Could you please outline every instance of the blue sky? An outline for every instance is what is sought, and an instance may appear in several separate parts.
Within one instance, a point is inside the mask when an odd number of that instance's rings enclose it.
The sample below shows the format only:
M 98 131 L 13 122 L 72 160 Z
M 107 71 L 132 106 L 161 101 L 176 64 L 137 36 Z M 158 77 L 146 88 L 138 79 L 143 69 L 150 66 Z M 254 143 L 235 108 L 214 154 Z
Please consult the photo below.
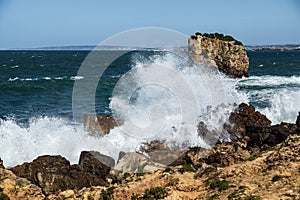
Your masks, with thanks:
M 92 0 L 83 1 L 81 0 L 0 0 L 0 49 L 15 48 L 23 48 L 53 46 L 76 45 L 95 45 L 107 38 L 122 31 L 135 28 L 146 27 L 160 27 L 173 29 L 189 35 L 195 32 L 220 32 L 226 34 L 230 34 L 247 45 L 280 44 L 300 44 L 300 1 L 296 0 L 253 0 L 249 1 L 235 0 L 207 0 L 203 1 L 199 0 L 180 1 L 162 0 L 130 0 L 126 1 Z

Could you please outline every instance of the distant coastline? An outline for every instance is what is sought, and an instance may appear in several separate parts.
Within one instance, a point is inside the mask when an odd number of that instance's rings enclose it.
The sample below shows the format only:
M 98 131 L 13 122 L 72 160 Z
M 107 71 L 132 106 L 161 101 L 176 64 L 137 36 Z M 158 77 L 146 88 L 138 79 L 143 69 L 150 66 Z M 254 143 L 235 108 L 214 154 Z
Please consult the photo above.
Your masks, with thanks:
M 300 50 L 300 45 L 296 45 L 293 44 L 289 45 L 265 45 L 249 46 L 245 45 L 247 46 L 245 46 L 246 50 L 252 50 L 256 51 L 263 50 L 283 50 L 281 51 L 288 50 Z
M 132 50 L 141 49 L 139 48 L 132 47 L 118 46 L 106 46 L 86 45 L 81 45 L 77 46 L 55 46 L 47 47 L 27 48 L 20 48 L 0 49 L 0 50 L 9 51 L 21 50 L 34 51 L 39 50 L 44 51 L 42 50 L 48 51 L 52 51 L 50 50 L 57 51 L 63 50 L 66 51 L 85 51 L 83 50 L 89 51 L 93 50 L 97 47 L 98 50 Z M 281 51 L 290 50 L 300 50 L 300 44 L 289 44 L 285 45 L 245 45 L 246 50 L 254 51 L 267 50 L 283 50 Z M 153 50 L 153 48 L 145 49 L 143 50 Z M 188 48 L 186 47 L 181 47 L 184 48 Z

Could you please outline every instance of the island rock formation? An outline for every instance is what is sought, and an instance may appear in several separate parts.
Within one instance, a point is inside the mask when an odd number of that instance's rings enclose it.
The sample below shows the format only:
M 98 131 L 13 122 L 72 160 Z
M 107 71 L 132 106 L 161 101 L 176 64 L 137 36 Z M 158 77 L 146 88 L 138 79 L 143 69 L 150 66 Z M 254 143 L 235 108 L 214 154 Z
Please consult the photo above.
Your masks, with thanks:
M 195 33 L 189 38 L 188 45 L 189 54 L 194 62 L 199 63 L 211 65 L 216 67 L 220 71 L 230 76 L 235 78 L 248 77 L 249 59 L 247 55 L 246 50 L 242 43 L 236 40 L 230 36 L 225 36 L 222 34 L 214 33 L 216 34 L 209 34 L 205 33 L 203 34 L 199 33 Z

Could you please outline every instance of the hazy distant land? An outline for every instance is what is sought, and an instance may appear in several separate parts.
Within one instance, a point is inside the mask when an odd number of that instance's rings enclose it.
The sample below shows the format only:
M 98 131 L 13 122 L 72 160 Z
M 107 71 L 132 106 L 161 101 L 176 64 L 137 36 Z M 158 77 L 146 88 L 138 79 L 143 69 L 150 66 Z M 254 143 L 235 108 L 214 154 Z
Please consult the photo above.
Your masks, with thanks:
M 69 51 L 76 50 L 88 50 L 90 51 L 95 49 L 96 46 L 98 50 L 130 50 L 141 49 L 139 48 L 132 47 L 116 46 L 106 46 L 86 45 L 79 45 L 77 46 L 57 46 L 47 47 L 27 48 L 19 48 L 7 49 L 10 50 L 57 50 L 71 50 Z M 300 50 L 300 44 L 289 44 L 285 45 L 245 45 L 246 50 L 252 50 L 256 51 L 261 50 Z

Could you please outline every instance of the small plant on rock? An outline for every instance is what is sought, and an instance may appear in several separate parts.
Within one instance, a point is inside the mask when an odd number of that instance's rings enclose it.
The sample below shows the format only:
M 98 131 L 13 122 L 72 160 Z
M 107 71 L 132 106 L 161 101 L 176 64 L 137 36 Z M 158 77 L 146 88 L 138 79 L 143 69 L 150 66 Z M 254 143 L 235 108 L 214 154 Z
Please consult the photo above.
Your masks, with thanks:
M 115 187 L 110 187 L 105 190 L 102 190 L 102 196 L 103 200 L 111 200 L 114 198 L 112 197 L 114 192 Z
M 210 188 L 212 189 L 216 189 L 217 187 L 219 191 L 221 191 L 226 190 L 230 187 L 229 182 L 228 180 L 214 180 L 214 181 L 210 183 Z
M 179 178 L 177 178 L 170 180 L 170 182 L 165 186 L 174 186 L 178 184 L 179 182 Z
M 272 182 L 274 182 L 278 181 L 282 179 L 282 176 L 278 175 L 276 175 L 272 178 Z
M 162 199 L 166 197 L 167 197 L 168 194 L 166 189 L 161 187 L 150 187 L 152 188 L 148 189 L 145 190 L 143 195 L 132 195 L 131 198 L 133 200 L 151 200 Z
M 214 200 L 219 199 L 219 195 L 215 193 L 216 194 L 214 194 L 207 199 L 209 200 Z
M 252 195 L 250 196 L 248 196 L 244 199 L 247 200 L 261 200 L 261 197 Z
M 170 167 L 166 167 L 164 171 L 162 172 L 172 172 L 173 171 Z
M 181 165 L 183 166 L 179 169 L 178 170 L 179 172 L 183 174 L 185 172 L 196 172 L 195 168 L 190 164 L 188 165 Z

